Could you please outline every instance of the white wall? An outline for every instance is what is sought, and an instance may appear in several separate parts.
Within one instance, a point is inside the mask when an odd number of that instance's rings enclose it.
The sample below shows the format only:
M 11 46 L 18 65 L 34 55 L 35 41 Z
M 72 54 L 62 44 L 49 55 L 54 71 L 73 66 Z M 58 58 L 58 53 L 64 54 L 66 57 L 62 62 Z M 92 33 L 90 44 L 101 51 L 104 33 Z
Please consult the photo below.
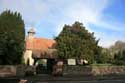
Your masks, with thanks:
M 24 58 L 25 64 L 28 64 L 27 61 L 28 63 L 28 58 L 29 60 L 29 65 L 33 65 L 34 63 L 34 59 L 32 57 L 32 50 L 26 50 L 24 54 Z

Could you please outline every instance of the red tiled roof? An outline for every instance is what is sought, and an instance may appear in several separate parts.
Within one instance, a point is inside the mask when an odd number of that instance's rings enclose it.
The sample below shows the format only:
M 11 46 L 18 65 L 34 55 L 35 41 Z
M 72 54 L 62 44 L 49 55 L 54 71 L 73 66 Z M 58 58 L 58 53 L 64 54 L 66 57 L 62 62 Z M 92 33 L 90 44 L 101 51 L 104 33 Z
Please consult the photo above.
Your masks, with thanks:
M 57 50 L 55 49 L 49 49 L 45 50 L 33 50 L 33 54 L 32 57 L 35 58 L 57 58 Z
M 56 42 L 55 41 L 51 39 L 39 38 L 30 38 L 28 39 L 27 37 L 26 42 L 26 49 L 35 50 L 46 50 L 50 48 L 54 48 L 52 47 L 54 46 Z

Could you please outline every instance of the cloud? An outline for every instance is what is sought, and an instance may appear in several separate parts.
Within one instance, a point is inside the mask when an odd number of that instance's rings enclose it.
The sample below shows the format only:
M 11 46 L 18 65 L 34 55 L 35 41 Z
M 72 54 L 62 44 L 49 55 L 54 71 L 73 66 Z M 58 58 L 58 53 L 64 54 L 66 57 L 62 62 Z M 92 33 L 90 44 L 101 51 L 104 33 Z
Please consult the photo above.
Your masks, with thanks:
M 125 31 L 124 26 L 125 28 L 125 24 L 122 22 L 117 21 L 117 19 L 114 19 L 116 20 L 107 17 L 103 11 L 107 9 L 109 6 L 110 4 L 111 6 L 111 0 L 109 3 L 109 0 L 100 0 L 102 1 L 96 0 L 83 0 L 85 1 L 74 2 L 76 3 L 72 4 L 68 7 L 66 9 L 64 12 L 67 12 L 63 14 L 65 14 L 65 16 L 69 17 L 70 21 L 73 20 L 73 21 L 77 20 L 83 22 L 85 26 L 86 26 L 88 30 L 92 32 L 93 30 L 95 33 L 95 37 L 96 35 L 97 39 L 100 39 L 99 45 L 104 46 L 102 47 L 107 47 L 111 45 L 116 41 L 119 40 L 123 40 L 123 37 L 120 36 L 123 35 L 118 33 L 123 33 Z M 94 30 L 88 25 L 93 24 L 97 26 L 98 28 L 95 29 L 101 29 L 99 28 L 105 29 L 107 30 L 106 34 L 104 31 L 98 32 L 98 30 Z M 117 34 L 112 33 L 114 32 L 117 32 Z M 108 34 L 107 36 L 107 32 L 109 32 Z M 97 34 L 100 33 L 102 34 Z M 123 34 L 124 35 L 125 37 L 125 34 Z M 109 34 L 110 32 L 110 36 Z
M 34 25 L 37 21 L 41 20 L 47 12 L 48 8 L 47 10 L 47 5 L 44 3 L 40 2 L 40 0 L 37 1 L 37 2 L 33 0 L 19 0 L 21 1 L 17 0 L 11 0 L 13 1 L 6 0 L 2 0 L 2 5 L 1 9 L 3 10 L 10 9 L 10 10 L 15 12 L 16 11 L 21 13 L 23 17 L 24 21 L 25 19 L 26 24 Z
M 77 2 L 76 2 L 73 4 L 72 4 L 67 8 L 66 9 L 64 12 L 66 14 L 64 15 L 71 18 L 69 19 L 82 21 L 85 25 L 88 25 L 90 23 L 94 24 L 98 26 L 100 26 L 100 28 L 104 28 L 115 31 L 121 31 L 125 30 L 123 27 L 125 26 L 124 23 L 121 23 L 111 19 L 109 21 L 109 18 L 104 18 L 106 17 L 103 13 L 103 12 L 110 4 L 109 0 L 100 0 L 102 1 L 98 0 L 85 0 Z
M 104 10 L 105 10 L 112 4 L 112 0 L 58 0 L 60 1 L 54 0 L 16 0 L 12 0 L 10 4 L 10 0 L 1 0 L 0 3 L 0 12 L 4 11 L 6 9 L 10 9 L 13 11 L 17 11 L 21 13 L 24 20 L 25 21 L 26 31 L 30 29 L 28 28 L 32 26 L 36 28 L 37 34 L 35 35 L 39 36 L 43 36 L 51 38 L 58 35 L 62 29 L 65 23 L 66 24 L 72 24 L 76 21 L 78 21 L 82 22 L 87 29 L 92 32 L 94 31 L 96 37 L 101 39 L 100 44 L 102 46 L 108 46 L 114 42 L 114 40 L 121 39 L 122 39 L 120 35 L 119 39 L 113 36 L 108 37 L 106 33 L 102 31 L 100 32 L 96 29 L 101 29 L 100 28 L 116 32 L 121 32 L 125 31 L 124 26 L 125 28 L 125 24 L 116 20 L 112 19 L 108 20 L 110 19 L 105 15 Z M 95 29 L 93 28 L 94 27 L 89 25 L 92 24 L 97 26 L 97 28 Z M 113 32 L 112 34 L 114 35 Z M 125 34 L 123 34 L 124 35 L 125 37 Z M 116 34 L 115 35 L 116 37 Z

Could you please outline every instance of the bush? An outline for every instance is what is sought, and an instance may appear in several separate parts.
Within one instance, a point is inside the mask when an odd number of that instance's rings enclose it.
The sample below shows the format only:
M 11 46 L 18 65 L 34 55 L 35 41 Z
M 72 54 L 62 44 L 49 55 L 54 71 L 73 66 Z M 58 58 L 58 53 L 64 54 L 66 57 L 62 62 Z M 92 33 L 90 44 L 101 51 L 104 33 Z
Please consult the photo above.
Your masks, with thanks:
M 25 72 L 25 76 L 33 76 L 34 74 L 34 72 L 30 70 Z
M 119 65 L 125 65 L 125 61 L 121 60 L 116 60 L 112 62 L 114 63 L 112 64 Z

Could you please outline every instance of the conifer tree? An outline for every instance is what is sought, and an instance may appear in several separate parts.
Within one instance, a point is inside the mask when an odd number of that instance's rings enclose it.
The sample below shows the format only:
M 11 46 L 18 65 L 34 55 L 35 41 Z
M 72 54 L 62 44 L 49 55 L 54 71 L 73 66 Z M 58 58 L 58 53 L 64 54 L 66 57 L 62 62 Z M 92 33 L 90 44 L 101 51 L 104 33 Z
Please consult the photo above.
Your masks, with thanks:
M 70 26 L 71 25 L 66 25 L 64 26 L 62 31 L 61 32 L 58 37 L 55 38 L 55 39 L 57 42 L 56 48 L 58 53 L 58 56 L 61 58 L 81 58 L 85 59 L 89 61 L 89 63 L 91 63 L 95 61 L 96 55 L 99 55 L 100 53 L 101 48 L 98 45 L 98 40 L 95 39 L 94 34 L 95 33 L 90 33 L 83 25 L 83 24 L 79 22 L 75 22 L 75 23 Z
M 23 21 L 21 16 L 20 13 L 14 12 L 9 11 L 11 10 L 7 10 L 0 14 L 0 63 L 1 65 L 16 64 L 20 64 L 21 62 L 22 57 L 24 49 L 24 42 L 25 36 L 24 21 Z

